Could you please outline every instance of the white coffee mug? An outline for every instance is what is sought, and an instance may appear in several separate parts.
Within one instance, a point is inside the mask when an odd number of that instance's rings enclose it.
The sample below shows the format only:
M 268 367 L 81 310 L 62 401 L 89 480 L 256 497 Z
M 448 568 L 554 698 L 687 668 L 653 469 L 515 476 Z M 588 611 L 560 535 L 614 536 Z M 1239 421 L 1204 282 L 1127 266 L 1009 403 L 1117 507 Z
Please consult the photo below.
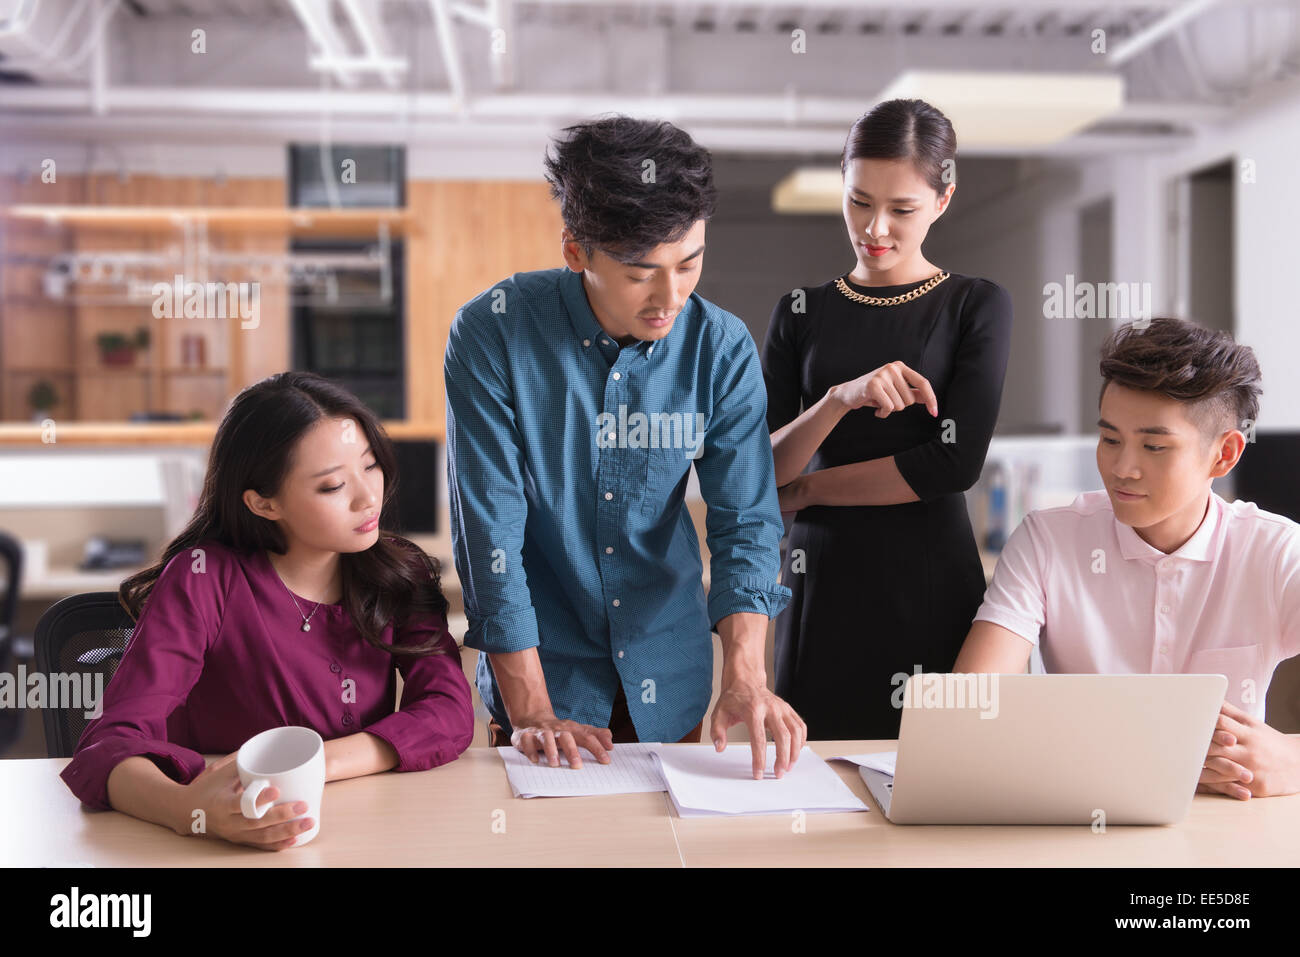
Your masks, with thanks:
M 307 812 L 294 820 L 309 816 L 315 822 L 312 828 L 299 834 L 293 846 L 304 845 L 316 836 L 320 828 L 320 810 L 325 780 L 324 741 L 317 732 L 309 728 L 293 726 L 268 729 L 252 737 L 239 749 L 236 761 L 238 774 L 244 789 L 241 799 L 241 812 L 246 818 L 259 819 L 273 806 L 302 801 L 307 802 Z M 257 799 L 264 790 L 273 786 L 279 790 L 279 796 L 272 804 L 257 806 Z

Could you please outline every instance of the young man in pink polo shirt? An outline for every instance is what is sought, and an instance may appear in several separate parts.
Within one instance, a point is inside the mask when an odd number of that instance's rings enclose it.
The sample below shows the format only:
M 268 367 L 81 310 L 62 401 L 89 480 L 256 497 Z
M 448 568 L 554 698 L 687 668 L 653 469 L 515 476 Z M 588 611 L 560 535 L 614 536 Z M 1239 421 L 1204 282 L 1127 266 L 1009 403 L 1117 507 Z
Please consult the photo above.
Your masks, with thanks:
M 1251 348 L 1235 344 L 1230 336 L 1175 319 L 1157 318 L 1144 327 L 1131 324 L 1116 330 L 1103 348 L 1097 465 L 1106 489 L 1081 494 L 1070 506 L 1032 511 L 1011 535 L 953 670 L 959 672 L 1023 673 L 1035 644 L 1040 644 L 1045 671 L 1057 673 L 1222 673 L 1228 677 L 1227 692 L 1197 789 L 1243 799 L 1300 792 L 1300 738 L 1287 736 L 1263 723 L 1266 692 L 1277 663 L 1300 653 L 1300 525 L 1243 501 L 1227 502 L 1211 490 L 1212 480 L 1227 475 L 1240 458 L 1257 417 L 1260 373 Z

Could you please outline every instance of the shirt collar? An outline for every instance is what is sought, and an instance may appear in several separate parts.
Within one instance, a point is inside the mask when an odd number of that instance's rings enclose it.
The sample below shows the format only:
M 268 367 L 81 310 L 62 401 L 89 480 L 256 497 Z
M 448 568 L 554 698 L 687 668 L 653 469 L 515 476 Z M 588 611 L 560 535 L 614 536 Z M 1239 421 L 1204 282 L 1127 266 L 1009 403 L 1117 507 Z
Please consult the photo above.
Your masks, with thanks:
M 582 282 L 582 275 L 565 266 L 560 279 L 560 290 L 572 327 L 579 338 L 588 344 L 594 343 L 600 337 L 605 335 L 588 302 Z
M 583 285 L 582 274 L 564 266 L 560 281 L 560 290 L 572 327 L 586 349 L 603 338 L 613 341 L 600 325 L 591 308 Z M 662 354 L 665 350 L 667 339 L 655 341 L 641 340 L 634 346 L 643 357 L 652 358 L 656 352 Z M 679 323 L 673 323 L 675 331 Z M 682 312 L 690 307 L 689 302 Z
M 1153 563 L 1168 559 L 1180 559 L 1207 562 L 1213 560 L 1217 552 L 1216 535 L 1224 502 L 1217 494 L 1211 491 L 1206 515 L 1192 536 L 1176 551 L 1166 554 L 1143 540 L 1132 527 L 1113 518 L 1122 556 L 1125 560 L 1138 559 Z

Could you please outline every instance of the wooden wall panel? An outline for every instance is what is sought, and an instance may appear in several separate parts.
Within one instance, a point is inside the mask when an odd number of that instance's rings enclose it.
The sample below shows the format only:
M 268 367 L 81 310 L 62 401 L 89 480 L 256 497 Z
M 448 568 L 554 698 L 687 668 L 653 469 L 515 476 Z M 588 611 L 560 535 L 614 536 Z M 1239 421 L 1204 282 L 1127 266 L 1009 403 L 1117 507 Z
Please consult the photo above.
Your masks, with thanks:
M 445 408 L 442 366 L 449 328 L 458 308 L 466 301 L 515 272 L 563 266 L 560 243 L 562 225 L 558 209 L 545 182 L 414 181 L 408 184 L 408 203 L 415 218 L 415 233 L 407 241 L 408 418 L 429 423 L 440 438 L 445 433 Z

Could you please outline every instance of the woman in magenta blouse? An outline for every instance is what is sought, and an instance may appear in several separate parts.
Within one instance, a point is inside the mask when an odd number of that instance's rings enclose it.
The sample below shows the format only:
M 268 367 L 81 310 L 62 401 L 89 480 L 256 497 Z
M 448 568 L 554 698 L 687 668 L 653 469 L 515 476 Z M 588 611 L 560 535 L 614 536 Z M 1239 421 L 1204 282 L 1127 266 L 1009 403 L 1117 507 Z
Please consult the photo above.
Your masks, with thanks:
M 200 818 L 207 834 L 268 849 L 287 848 L 313 820 L 287 821 L 307 808 L 284 804 L 254 821 L 242 817 L 234 752 L 251 736 L 277 726 L 313 727 L 325 740 L 327 782 L 386 770 L 421 771 L 452 761 L 468 747 L 473 733 L 472 701 L 456 643 L 449 634 L 437 563 L 414 544 L 379 530 L 379 519 L 397 487 L 394 449 L 375 416 L 349 392 L 311 373 L 285 372 L 250 386 L 234 399 L 214 437 L 204 487 L 193 518 L 154 566 L 124 581 L 118 597 L 136 621 L 133 636 L 104 694 L 103 713 L 88 725 L 61 777 L 86 806 L 116 809 L 189 835 Z M 400 705 L 395 711 L 397 670 L 404 680 Z M 204 752 L 226 755 L 205 770 Z M 278 798 L 273 787 L 262 794 L 261 805 Z

